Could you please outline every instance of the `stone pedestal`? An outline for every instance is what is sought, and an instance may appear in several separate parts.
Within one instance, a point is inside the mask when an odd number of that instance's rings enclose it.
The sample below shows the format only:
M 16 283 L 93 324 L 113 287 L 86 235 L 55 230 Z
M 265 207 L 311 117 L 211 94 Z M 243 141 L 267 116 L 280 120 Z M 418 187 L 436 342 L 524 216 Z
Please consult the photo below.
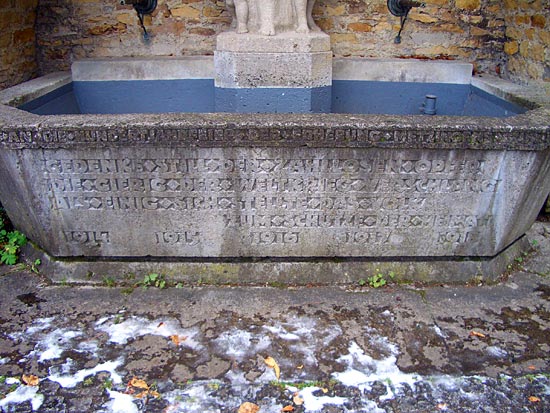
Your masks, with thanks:
M 314 32 L 303 34 L 292 32 L 283 33 L 273 36 L 265 36 L 257 34 L 238 34 L 234 32 L 225 32 L 218 36 L 215 57 L 216 110 L 222 112 L 235 112 L 316 113 L 329 112 L 331 104 L 332 64 L 332 55 L 329 36 L 320 32 Z

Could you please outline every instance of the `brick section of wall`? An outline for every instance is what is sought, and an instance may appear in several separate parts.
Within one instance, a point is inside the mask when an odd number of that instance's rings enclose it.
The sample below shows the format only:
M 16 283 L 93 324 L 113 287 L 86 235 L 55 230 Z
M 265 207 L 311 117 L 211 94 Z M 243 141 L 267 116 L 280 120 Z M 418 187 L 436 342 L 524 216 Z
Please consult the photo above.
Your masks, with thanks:
M 506 26 L 506 41 L 504 49 L 508 57 L 508 69 L 510 76 L 513 80 L 526 81 L 532 80 L 550 82 L 550 0 L 503 0 L 503 7 Z
M 455 59 L 476 63 L 476 69 L 494 74 L 510 75 L 516 80 L 547 80 L 550 76 L 549 62 L 550 20 L 548 0 L 426 0 L 427 7 L 412 10 L 399 45 L 393 42 L 399 27 L 399 19 L 388 12 L 385 0 L 317 0 L 314 16 L 319 25 L 330 35 L 335 56 L 424 58 L 431 59 Z M 87 57 L 210 55 L 215 49 L 215 35 L 229 28 L 231 17 L 226 10 L 224 1 L 206 0 L 158 0 L 158 7 L 152 16 L 146 16 L 144 23 L 152 36 L 148 42 L 144 41 L 136 14 L 130 6 L 121 6 L 118 0 L 40 0 L 37 19 L 38 61 L 42 73 L 68 69 L 72 61 Z M 26 33 L 19 33 L 18 38 L 24 37 Z M 25 3 L 33 0 L 24 0 L 16 3 Z
M 38 0 L 1 0 L 0 6 L 0 89 L 2 89 L 25 81 L 35 76 L 37 71 L 35 51 L 35 29 L 36 9 Z

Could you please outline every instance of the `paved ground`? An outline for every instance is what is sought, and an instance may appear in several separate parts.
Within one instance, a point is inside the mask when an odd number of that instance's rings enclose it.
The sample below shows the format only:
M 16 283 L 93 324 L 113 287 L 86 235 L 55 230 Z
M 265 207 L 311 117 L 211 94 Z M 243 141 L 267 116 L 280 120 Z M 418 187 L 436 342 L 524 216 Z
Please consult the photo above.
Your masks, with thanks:
M 378 289 L 357 286 L 345 288 L 248 288 L 199 286 L 192 288 L 137 288 L 54 286 L 31 271 L 14 271 L 0 277 L 0 412 L 235 412 L 256 405 L 260 412 L 433 412 L 550 412 L 550 224 L 537 223 L 528 235 L 536 246 L 536 252 L 519 259 L 501 284 L 489 286 L 391 286 Z M 281 372 L 278 381 L 274 362 Z

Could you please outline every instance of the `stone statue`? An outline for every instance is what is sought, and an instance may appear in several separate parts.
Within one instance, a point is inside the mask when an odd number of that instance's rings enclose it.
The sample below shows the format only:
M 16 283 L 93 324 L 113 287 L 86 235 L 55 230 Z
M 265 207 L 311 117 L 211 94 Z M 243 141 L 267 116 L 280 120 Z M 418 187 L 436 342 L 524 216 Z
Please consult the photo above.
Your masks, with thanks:
M 263 35 L 270 36 L 275 35 L 277 31 L 294 31 L 300 33 L 308 33 L 312 30 L 317 31 L 321 31 L 312 18 L 312 11 L 314 6 L 315 0 L 227 0 L 227 4 L 235 19 L 237 33 L 256 32 Z

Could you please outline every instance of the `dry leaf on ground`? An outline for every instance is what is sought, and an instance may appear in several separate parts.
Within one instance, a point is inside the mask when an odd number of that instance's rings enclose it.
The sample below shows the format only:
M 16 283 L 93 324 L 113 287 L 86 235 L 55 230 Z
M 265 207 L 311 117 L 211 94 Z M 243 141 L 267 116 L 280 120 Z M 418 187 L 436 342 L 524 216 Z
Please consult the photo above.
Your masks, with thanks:
M 134 377 L 129 381 L 128 385 L 129 387 L 133 387 L 141 389 L 145 389 L 147 390 L 149 389 L 149 385 L 143 380 L 136 377 Z
M 39 378 L 37 376 L 33 375 L 27 375 L 23 374 L 22 377 L 22 379 L 23 383 L 29 386 L 38 386 L 39 382 Z
M 248 402 L 244 402 L 240 407 L 239 406 L 238 413 L 256 413 L 260 410 L 259 406 L 253 403 Z
M 281 411 L 284 412 L 291 412 L 295 410 L 295 409 L 292 405 L 288 405 L 284 407 L 283 407 Z
M 472 336 L 474 336 L 480 338 L 486 338 L 486 335 L 482 333 L 475 331 L 471 331 L 469 335 Z
M 533 403 L 537 403 L 541 401 L 541 399 L 535 396 L 530 396 L 529 399 L 529 401 Z
M 294 393 L 293 398 L 293 402 L 294 404 L 299 406 L 303 404 L 304 402 L 303 398 L 298 394 L 300 393 Z
M 277 363 L 273 357 L 268 356 L 268 357 L 264 359 L 265 364 L 269 367 L 274 369 L 277 380 L 279 380 L 280 376 L 280 369 Z
M 186 336 L 172 335 L 169 337 L 173 343 L 177 346 L 182 342 L 186 340 L 187 338 Z

